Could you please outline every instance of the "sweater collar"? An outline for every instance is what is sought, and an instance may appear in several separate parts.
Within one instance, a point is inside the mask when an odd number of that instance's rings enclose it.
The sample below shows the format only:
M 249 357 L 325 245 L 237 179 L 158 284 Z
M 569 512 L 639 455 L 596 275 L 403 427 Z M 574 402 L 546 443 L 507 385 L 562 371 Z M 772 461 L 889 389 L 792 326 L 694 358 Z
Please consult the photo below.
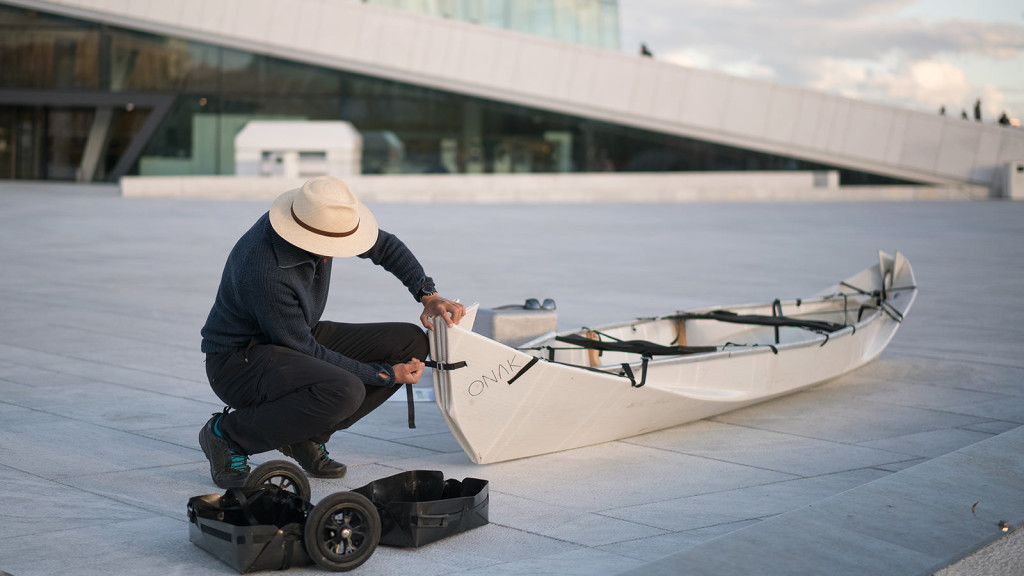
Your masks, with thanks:
M 320 257 L 295 246 L 284 239 L 274 230 L 267 217 L 266 224 L 267 233 L 270 239 L 270 243 L 274 251 L 277 261 L 279 268 L 290 268 L 306 263 L 310 263 L 315 266 Z

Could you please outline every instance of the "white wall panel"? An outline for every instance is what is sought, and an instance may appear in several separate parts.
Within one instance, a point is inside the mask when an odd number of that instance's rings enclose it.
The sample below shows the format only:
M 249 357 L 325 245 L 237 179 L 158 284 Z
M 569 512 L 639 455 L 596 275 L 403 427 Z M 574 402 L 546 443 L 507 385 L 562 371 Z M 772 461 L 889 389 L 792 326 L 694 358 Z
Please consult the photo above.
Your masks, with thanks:
M 968 178 L 974 165 L 980 134 L 975 127 L 966 122 L 955 122 L 945 121 L 936 166 L 936 171 L 943 175 L 964 179 Z
M 315 48 L 316 40 L 312 32 L 319 29 L 319 23 L 322 18 L 322 13 L 323 3 L 319 0 L 303 0 L 296 6 L 298 29 L 295 41 L 295 46 L 304 50 L 309 50 Z
M 856 104 L 846 99 L 834 98 L 835 106 L 831 115 L 832 120 L 827 142 L 827 150 L 831 152 L 838 153 L 842 152 L 844 149 L 848 131 L 851 108 Z
M 322 9 L 323 16 L 316 34 L 316 52 L 338 58 L 350 59 L 355 51 L 355 47 L 359 39 L 359 29 L 364 14 L 352 14 L 340 3 L 329 2 L 323 4 Z
M 900 109 L 894 111 L 889 131 L 887 140 L 884 145 L 885 153 L 882 160 L 885 164 L 898 165 L 902 151 L 904 139 L 907 128 L 907 123 L 910 111 Z
M 686 87 L 688 82 L 690 70 L 682 67 L 666 66 L 661 68 L 657 79 L 654 97 L 650 113 L 651 117 L 669 122 L 679 122 L 682 118 Z
M 301 10 L 307 2 L 299 1 L 288 3 L 277 1 L 272 2 L 270 10 L 263 16 L 268 19 L 269 32 L 266 38 L 267 42 L 288 48 L 300 46 L 303 41 L 302 23 L 300 20 Z
M 844 153 L 855 158 L 879 161 L 884 161 L 886 150 L 885 144 L 889 138 L 893 122 L 894 110 L 862 103 L 850 107 L 849 118 L 845 132 Z
M 990 181 L 995 177 L 999 162 L 999 153 L 1002 142 L 1001 134 L 996 131 L 985 130 L 981 132 L 975 153 L 973 166 L 970 173 L 970 179 L 974 181 Z
M 635 74 L 635 68 L 632 61 L 616 57 L 619 56 L 612 52 L 593 52 L 598 60 L 593 79 L 593 92 L 590 96 L 590 100 L 596 105 L 623 111 L 628 110 L 631 93 L 631 88 Z
M 115 14 L 122 14 L 129 10 L 132 0 L 89 0 L 78 3 L 84 8 L 89 7 Z
M 465 55 L 467 49 L 465 45 L 468 31 L 465 27 L 453 27 L 449 31 L 447 40 L 448 47 L 445 53 L 446 57 L 441 68 L 441 74 L 445 79 L 452 80 L 458 77 L 458 72 L 461 67 L 461 60 Z
M 997 165 L 1000 166 L 1007 163 L 1024 161 L 1024 134 L 1018 129 L 999 127 L 991 127 L 1002 131 L 1002 135 L 999 156 L 997 160 Z
M 520 39 L 507 37 L 500 40 L 498 45 L 497 56 L 496 60 L 491 64 L 494 68 L 492 75 L 492 86 L 508 91 L 515 91 L 515 77 L 514 70 L 516 69 L 520 45 Z
M 118 14 L 126 12 L 131 12 L 131 6 L 138 3 L 133 0 L 85 0 L 78 2 L 72 1 L 67 3 L 74 4 L 79 4 L 84 6 L 93 5 L 101 9 L 116 10 Z
M 821 118 L 825 100 L 824 95 L 803 90 L 800 95 L 799 107 L 796 113 L 792 143 L 799 147 L 806 148 L 813 148 L 820 129 Z
M 938 155 L 945 119 L 938 116 L 913 115 L 908 120 L 900 162 L 903 165 L 911 168 L 930 172 L 934 172 L 938 159 Z
M 180 26 L 181 22 L 181 5 L 177 2 L 158 2 L 153 0 L 149 0 L 145 3 L 140 5 L 140 7 L 145 6 L 145 17 L 149 18 L 157 22 L 174 26 Z
M 815 127 L 815 131 L 811 147 L 820 150 L 826 150 L 833 137 L 833 133 L 837 131 L 838 119 L 836 118 L 837 104 L 837 98 L 830 95 L 823 95 L 820 102 L 817 122 Z
M 167 1 L 163 2 L 155 1 L 151 1 L 148 8 L 147 16 L 153 20 L 166 23 L 177 26 L 182 24 L 183 11 L 183 7 L 181 3 Z
M 594 78 L 598 63 L 596 56 L 590 51 L 572 50 L 570 72 L 566 77 L 565 99 L 570 102 L 590 102 L 593 91 Z
M 729 84 L 729 88 L 726 109 L 722 124 L 722 128 L 726 131 L 751 137 L 760 138 L 764 135 L 771 95 L 770 85 L 766 83 L 738 78 L 733 78 Z
M 356 41 L 349 56 L 354 59 L 367 64 L 374 65 L 379 63 L 378 53 L 382 42 L 382 37 L 385 33 L 388 25 L 393 24 L 397 20 L 383 20 L 378 13 L 368 12 L 363 18 L 356 34 Z
M 422 74 L 438 76 L 442 76 L 445 68 L 452 38 L 446 29 L 439 27 L 426 27 L 417 35 L 413 54 L 414 70 Z
M 681 119 L 684 123 L 705 128 L 720 129 L 723 123 L 729 94 L 730 78 L 724 75 L 698 70 L 692 70 L 686 86 Z
M 652 115 L 658 88 L 658 80 L 660 73 L 664 68 L 649 58 L 640 58 L 635 64 L 635 75 L 630 87 L 630 99 L 628 107 L 632 114 L 644 116 Z
M 53 3 L 75 8 L 96 10 L 112 14 L 134 15 L 142 15 L 137 12 L 140 7 L 148 9 L 147 0 L 139 2 L 132 2 L 129 0 L 68 0 L 61 2 Z
M 198 28 L 213 32 L 220 30 L 221 23 L 220 18 L 206 19 L 206 14 L 221 9 L 222 4 L 200 0 L 180 0 L 181 10 L 181 24 L 183 27 L 188 26 L 192 23 Z M 206 8 L 211 4 L 210 9 Z
M 793 88 L 778 85 L 772 87 L 763 136 L 766 139 L 778 142 L 788 143 L 793 142 L 797 124 L 797 117 L 800 111 L 801 91 Z
M 558 44 L 546 42 L 542 43 L 523 43 L 520 47 L 517 57 L 515 72 L 515 85 L 517 91 L 531 94 L 542 97 L 549 95 L 557 85 L 559 80 L 560 64 L 562 60 L 561 51 Z
M 234 35 L 249 40 L 266 42 L 274 32 L 270 16 L 274 5 L 274 0 L 249 0 L 243 3 L 236 3 L 229 19 L 233 25 L 232 30 Z
M 140 1 L 130 3 L 121 7 L 121 11 L 111 13 L 116 13 L 138 18 L 147 18 L 149 13 L 150 5 L 154 0 L 138 0 Z M 101 1 L 97 3 L 96 8 L 102 10 L 111 10 L 116 8 Z M 88 9 L 90 2 L 72 2 L 65 3 L 73 6 L 77 6 Z
M 419 45 L 420 32 L 425 28 L 415 20 L 411 18 L 407 19 L 394 19 L 383 25 L 376 27 L 379 34 L 375 40 L 376 46 L 375 60 L 384 63 L 396 68 L 411 71 L 415 70 L 417 65 L 416 56 Z
M 465 31 L 463 43 L 464 52 L 457 62 L 456 76 L 463 82 L 471 84 L 476 82 L 486 85 L 493 84 L 495 74 L 499 70 L 498 53 L 501 40 L 478 29 L 473 29 Z
M 139 0 L 135 1 L 129 2 L 125 9 L 124 15 L 126 14 L 141 18 L 145 18 L 149 11 L 149 5 L 154 2 L 162 0 Z M 233 5 L 238 0 L 227 0 L 225 1 Z

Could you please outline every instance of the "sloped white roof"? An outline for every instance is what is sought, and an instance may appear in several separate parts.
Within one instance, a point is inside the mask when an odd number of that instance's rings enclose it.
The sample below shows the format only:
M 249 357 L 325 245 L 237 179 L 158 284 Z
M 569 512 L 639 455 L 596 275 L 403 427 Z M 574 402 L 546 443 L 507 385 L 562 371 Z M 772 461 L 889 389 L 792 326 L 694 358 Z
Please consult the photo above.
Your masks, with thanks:
M 115 25 L 256 52 L 306 63 L 711 142 L 921 182 L 945 184 L 966 183 L 989 185 L 999 182 L 1001 166 L 1024 159 L 1024 131 L 841 97 L 833 94 L 669 64 L 635 55 L 560 42 L 505 30 L 348 1 L 300 0 L 249 0 L 242 2 L 128 2 L 124 0 L 15 0 L 21 5 Z

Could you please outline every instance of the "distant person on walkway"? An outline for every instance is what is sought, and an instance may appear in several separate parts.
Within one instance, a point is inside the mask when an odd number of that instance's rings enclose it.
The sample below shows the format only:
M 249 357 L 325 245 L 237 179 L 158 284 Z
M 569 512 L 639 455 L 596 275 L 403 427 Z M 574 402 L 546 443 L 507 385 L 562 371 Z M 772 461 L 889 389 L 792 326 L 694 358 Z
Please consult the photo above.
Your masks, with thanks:
M 1010 125 L 1011 123 L 1009 118 L 1005 111 L 1003 111 L 1003 112 L 999 118 L 997 122 L 1001 125 Z
M 242 486 L 249 472 L 248 456 L 276 449 L 297 461 L 311 476 L 333 478 L 344 476 L 346 466 L 330 458 L 325 445 L 335 431 L 346 429 L 386 401 L 402 385 L 418 383 L 429 348 L 424 330 L 411 323 L 346 324 L 320 320 L 327 301 L 334 259 L 355 256 L 369 260 L 394 275 L 424 307 L 419 322 L 429 330 L 431 317 L 442 317 L 449 326 L 459 322 L 466 312 L 462 305 L 439 296 L 434 283 L 402 240 L 378 227 L 374 216 L 339 179 L 319 176 L 279 196 L 268 210 L 237 242 L 228 257 L 212 309 L 203 328 L 201 349 L 206 355 L 206 371 L 213 391 L 229 407 L 213 416 L 200 431 L 199 442 L 209 462 L 212 479 L 221 488 Z
M 653 53 L 649 50 L 645 43 L 641 43 L 641 55 L 645 57 L 653 57 Z
M 974 119 L 980 123 L 982 120 L 980 99 L 977 99 L 974 106 Z
M 962 109 L 961 114 L 961 119 L 968 120 L 969 118 L 967 113 L 965 109 Z

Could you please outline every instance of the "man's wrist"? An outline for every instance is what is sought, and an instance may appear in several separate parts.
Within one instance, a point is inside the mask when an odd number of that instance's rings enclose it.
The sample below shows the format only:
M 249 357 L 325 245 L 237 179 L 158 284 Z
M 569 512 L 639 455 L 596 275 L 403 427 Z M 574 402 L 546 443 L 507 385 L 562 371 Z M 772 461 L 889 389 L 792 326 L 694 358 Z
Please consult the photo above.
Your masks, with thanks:
M 437 296 L 437 291 L 433 284 L 430 284 L 425 286 L 421 287 L 417 294 L 417 301 L 422 303 L 425 299 L 429 299 L 431 297 Z

